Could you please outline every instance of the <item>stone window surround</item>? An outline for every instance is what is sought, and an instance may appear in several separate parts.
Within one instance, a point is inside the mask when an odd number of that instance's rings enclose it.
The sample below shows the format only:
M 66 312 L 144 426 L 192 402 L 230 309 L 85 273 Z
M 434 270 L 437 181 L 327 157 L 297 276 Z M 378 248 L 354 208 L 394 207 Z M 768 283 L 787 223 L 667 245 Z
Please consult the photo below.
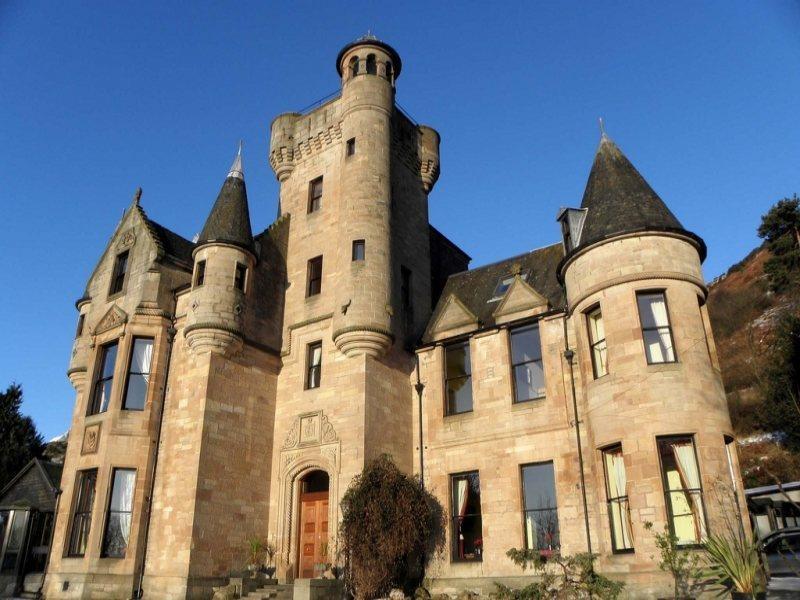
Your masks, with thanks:
M 512 404 L 525 404 L 531 402 L 541 401 L 546 399 L 546 393 L 537 397 L 520 400 L 517 399 L 516 379 L 514 371 L 515 367 L 533 362 L 540 362 L 542 366 L 542 379 L 546 389 L 545 358 L 544 354 L 542 350 L 543 344 L 541 337 L 542 333 L 539 323 L 539 318 L 535 320 L 514 325 L 507 328 L 507 343 L 509 370 L 510 375 Z M 538 330 L 540 349 L 539 347 L 540 359 L 515 364 L 513 361 L 513 347 L 512 336 L 515 331 L 520 331 L 529 328 L 537 328 Z
M 447 354 L 448 348 L 459 346 L 467 346 L 469 353 L 469 364 L 470 372 L 468 376 L 470 386 L 472 386 L 472 353 L 471 342 L 472 336 L 465 336 L 463 337 L 454 339 L 442 344 L 442 368 L 441 375 L 442 379 L 443 401 L 443 413 L 445 418 L 452 417 L 456 417 L 474 413 L 474 394 L 472 400 L 472 405 L 471 410 L 451 413 L 448 409 L 448 388 L 447 365 Z
M 121 296 L 125 294 L 131 268 L 131 259 L 130 248 L 118 252 L 115 256 L 111 273 L 107 297 L 107 301 Z M 125 256 L 125 269 L 122 275 L 122 281 L 118 289 L 115 290 L 115 284 L 119 277 L 120 259 Z

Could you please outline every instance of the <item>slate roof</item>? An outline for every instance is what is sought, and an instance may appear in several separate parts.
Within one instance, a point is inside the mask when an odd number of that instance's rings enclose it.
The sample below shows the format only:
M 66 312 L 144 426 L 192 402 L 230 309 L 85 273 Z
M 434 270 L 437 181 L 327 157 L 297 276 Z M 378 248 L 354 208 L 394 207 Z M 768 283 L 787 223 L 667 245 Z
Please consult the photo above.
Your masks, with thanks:
M 253 241 L 245 183 L 242 178 L 229 175 L 225 180 L 209 216 L 198 239 L 198 245 L 213 242 L 223 242 L 235 245 L 253 251 Z
M 195 244 L 145 216 L 147 224 L 162 247 L 166 256 L 180 263 L 184 263 L 189 265 L 193 265 L 193 261 L 192 254 L 195 247 Z
M 673 231 L 687 233 L 701 244 L 701 259 L 705 259 L 705 247 L 701 239 L 687 231 L 666 205 L 612 140 L 603 134 L 595 156 L 580 208 L 588 209 L 579 244 L 577 248 L 581 248 L 606 238 L 621 234 L 642 231 Z
M 520 274 L 528 273 L 526 282 L 547 300 L 551 308 L 563 307 L 565 303 L 564 291 L 557 278 L 557 268 L 564 255 L 562 243 L 558 243 L 478 268 L 454 274 L 449 277 L 431 317 L 422 341 L 426 343 L 431 341 L 431 325 L 435 323 L 445 306 L 451 294 L 455 295 L 478 319 L 484 328 L 494 324 L 492 313 L 498 308 L 499 300 L 491 302 L 499 280 L 512 274 L 515 266 L 519 266 Z

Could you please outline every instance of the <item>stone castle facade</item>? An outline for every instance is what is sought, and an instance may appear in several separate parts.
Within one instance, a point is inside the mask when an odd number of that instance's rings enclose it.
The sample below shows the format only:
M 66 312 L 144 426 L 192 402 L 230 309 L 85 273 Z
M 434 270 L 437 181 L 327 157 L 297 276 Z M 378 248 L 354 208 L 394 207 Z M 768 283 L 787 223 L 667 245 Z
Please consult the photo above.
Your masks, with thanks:
M 373 38 L 363 38 L 343 48 L 336 62 L 342 84 L 340 95 L 306 113 L 284 113 L 272 121 L 269 162 L 280 184 L 279 218 L 263 232 L 252 235 L 241 152 L 225 180 L 199 239 L 192 243 L 148 218 L 137 195 L 113 234 L 77 304 L 80 319 L 68 373 L 76 394 L 45 594 L 49 598 L 203 598 L 246 564 L 248 538 L 261 537 L 275 545 L 278 578 L 319 577 L 322 564 L 335 561 L 339 502 L 352 478 L 373 458 L 388 452 L 400 468 L 423 478 L 447 512 L 447 547 L 427 570 L 435 590 L 492 588 L 494 581 L 520 582 L 523 574 L 504 554 L 512 547 L 570 554 L 590 549 L 600 554 L 599 568 L 645 596 L 668 583 L 656 567 L 654 543 L 643 522 L 670 527 L 688 550 L 742 511 L 725 509 L 711 494 L 720 481 L 741 490 L 727 407 L 705 304 L 707 292 L 701 270 L 706 245 L 685 229 L 611 140 L 602 136 L 581 206 L 560 211 L 561 242 L 470 271 L 469 257 L 428 222 L 428 197 L 439 176 L 439 134 L 414 122 L 395 105 L 395 86 L 403 66 L 394 48 Z

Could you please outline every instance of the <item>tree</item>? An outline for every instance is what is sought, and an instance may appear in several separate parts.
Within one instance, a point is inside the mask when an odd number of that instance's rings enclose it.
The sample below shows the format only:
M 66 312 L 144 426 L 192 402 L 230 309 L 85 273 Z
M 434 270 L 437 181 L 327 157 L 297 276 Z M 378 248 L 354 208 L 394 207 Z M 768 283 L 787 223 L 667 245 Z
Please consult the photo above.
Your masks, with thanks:
M 345 579 L 350 590 L 357 599 L 385 597 L 392 587 L 402 588 L 408 593 L 414 590 L 423 579 L 425 562 L 444 544 L 444 510 L 433 495 L 427 492 L 418 481 L 400 471 L 389 456 L 384 454 L 372 461 L 352 481 L 341 502 L 342 520 L 339 531 L 342 551 L 345 559 Z
M 19 470 L 33 458 L 41 455 L 45 447 L 43 440 L 30 417 L 22 415 L 20 411 L 22 400 L 22 387 L 17 384 L 11 384 L 4 392 L 0 393 L 0 490 L 16 475 Z
M 800 283 L 800 199 L 796 194 L 791 198 L 785 198 L 777 202 L 762 218 L 762 222 L 758 230 L 759 237 L 765 239 L 767 247 L 773 256 L 764 264 L 764 271 L 768 278 L 772 290 L 778 292 L 784 291 Z
M 765 418 L 770 429 L 782 431 L 786 434 L 787 445 L 793 450 L 800 450 L 800 316 L 788 312 L 778 321 L 773 341 L 760 383 L 762 388 L 765 406 Z

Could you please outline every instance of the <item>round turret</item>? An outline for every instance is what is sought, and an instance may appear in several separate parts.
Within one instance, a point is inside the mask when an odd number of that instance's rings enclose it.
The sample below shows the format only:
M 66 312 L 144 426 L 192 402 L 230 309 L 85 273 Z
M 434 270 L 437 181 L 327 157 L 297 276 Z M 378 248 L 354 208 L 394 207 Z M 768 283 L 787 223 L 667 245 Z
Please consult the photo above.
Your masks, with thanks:
M 342 80 L 343 85 L 361 75 L 371 75 L 380 77 L 388 81 L 393 85 L 400 73 L 402 64 L 398 53 L 389 45 L 368 34 L 342 48 L 337 57 L 337 70 Z
M 193 253 L 194 267 L 185 334 L 189 348 L 195 352 L 207 351 L 226 352 L 238 348 L 242 341 L 242 322 L 255 261 L 254 249 L 241 158 L 241 147 L 231 168 L 198 240 L 198 244 Z
M 298 113 L 291 112 L 282 114 L 275 118 L 271 125 L 269 162 L 279 182 L 283 182 L 289 177 L 295 166 L 294 157 L 295 142 L 294 137 L 294 130 L 297 119 L 302 116 Z

